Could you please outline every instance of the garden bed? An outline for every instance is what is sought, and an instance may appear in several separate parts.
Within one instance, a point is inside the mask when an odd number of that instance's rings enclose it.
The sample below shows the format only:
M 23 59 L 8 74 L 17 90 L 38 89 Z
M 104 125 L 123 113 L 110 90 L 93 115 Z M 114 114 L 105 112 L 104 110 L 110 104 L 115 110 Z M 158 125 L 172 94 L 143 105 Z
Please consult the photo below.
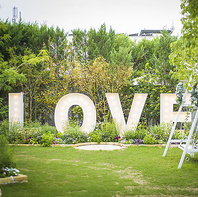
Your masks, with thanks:
M 82 146 L 91 145 L 111 145 L 124 146 L 128 147 L 129 146 L 145 146 L 152 147 L 154 146 L 159 147 L 163 147 L 167 145 L 165 144 L 126 144 L 115 142 L 103 142 L 99 143 L 95 142 L 86 142 L 86 143 L 70 144 L 53 144 L 52 147 L 65 147 L 69 146 L 74 147 Z M 41 146 L 43 145 L 37 144 L 8 144 L 11 146 Z M 180 145 L 175 144 L 171 144 L 170 147 L 177 147 Z
M 18 174 L 17 176 L 8 177 L 4 178 L 0 178 L 0 185 L 3 184 L 18 183 L 27 182 L 27 176 L 22 174 Z

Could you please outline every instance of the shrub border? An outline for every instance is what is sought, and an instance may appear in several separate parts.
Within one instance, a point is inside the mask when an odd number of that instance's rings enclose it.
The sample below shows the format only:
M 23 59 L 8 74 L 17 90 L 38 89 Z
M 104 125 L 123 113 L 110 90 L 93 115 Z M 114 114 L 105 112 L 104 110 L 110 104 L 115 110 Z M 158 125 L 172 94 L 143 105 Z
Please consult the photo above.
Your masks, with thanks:
M 100 145 L 112 145 L 122 146 L 126 147 L 131 146 L 137 146 L 154 147 L 163 147 L 167 145 L 165 144 L 126 144 L 115 142 L 101 142 Z M 52 144 L 51 148 L 52 147 L 69 147 L 67 146 L 76 147 L 80 146 L 93 145 L 99 145 L 97 142 L 86 142 L 86 143 L 70 144 Z M 11 146 L 41 146 L 43 145 L 37 144 L 8 144 Z M 171 143 L 170 147 L 178 147 L 178 145 L 172 144 Z

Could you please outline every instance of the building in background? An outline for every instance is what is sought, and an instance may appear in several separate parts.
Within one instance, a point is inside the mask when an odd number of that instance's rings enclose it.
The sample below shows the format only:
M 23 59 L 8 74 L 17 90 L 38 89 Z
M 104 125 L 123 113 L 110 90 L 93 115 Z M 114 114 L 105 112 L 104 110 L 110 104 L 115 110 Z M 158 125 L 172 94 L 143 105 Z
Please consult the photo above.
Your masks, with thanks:
M 159 36 L 163 35 L 162 34 L 162 31 L 164 30 L 149 30 L 143 29 L 145 30 L 141 30 L 139 34 L 137 33 L 133 34 L 129 34 L 129 38 L 133 41 L 137 40 L 136 41 L 138 42 L 143 39 L 151 40 L 156 37 Z M 169 32 L 167 33 L 172 33 L 174 29 L 174 27 L 171 27 L 171 30 L 165 30 Z
M 143 39 L 151 40 L 156 37 L 158 36 L 159 38 L 162 34 L 162 31 L 166 30 L 167 32 L 172 34 L 174 30 L 174 26 L 172 26 L 170 30 L 163 29 L 159 30 L 149 30 L 145 29 L 140 31 L 140 33 L 130 34 L 128 35 L 131 40 L 134 41 L 138 42 L 142 40 Z M 68 42 L 72 42 L 73 37 L 73 33 L 72 35 L 71 33 L 67 35 L 67 38 Z

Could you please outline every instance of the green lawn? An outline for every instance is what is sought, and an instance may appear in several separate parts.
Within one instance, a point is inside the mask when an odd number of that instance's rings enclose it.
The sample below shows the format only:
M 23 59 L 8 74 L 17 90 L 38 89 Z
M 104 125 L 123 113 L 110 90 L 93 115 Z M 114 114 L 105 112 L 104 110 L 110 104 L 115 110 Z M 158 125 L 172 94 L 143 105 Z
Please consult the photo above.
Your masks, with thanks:
M 198 153 L 194 158 L 190 158 L 190 162 L 185 160 L 181 169 L 177 169 L 182 152 L 179 148 L 169 149 L 166 157 L 161 157 L 165 148 L 153 147 L 129 147 L 123 150 L 105 151 L 95 151 L 77 150 L 71 147 L 12 147 L 15 151 L 15 158 L 19 170 L 24 174 L 28 176 L 28 183 L 21 183 L 5 185 L 1 185 L 2 197 L 44 197 L 87 196 L 103 196 L 145 196 L 198 196 Z

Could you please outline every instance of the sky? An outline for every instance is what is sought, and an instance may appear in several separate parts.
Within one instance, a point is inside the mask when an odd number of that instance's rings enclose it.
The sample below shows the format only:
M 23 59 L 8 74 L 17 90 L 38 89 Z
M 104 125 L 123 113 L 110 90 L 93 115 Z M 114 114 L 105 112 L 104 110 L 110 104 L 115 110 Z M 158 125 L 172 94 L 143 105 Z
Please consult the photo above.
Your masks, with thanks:
M 172 35 L 179 36 L 181 31 L 182 25 L 180 21 L 181 17 L 180 0 L 0 0 L 0 19 L 4 21 L 7 19 L 11 21 L 13 16 L 12 12 L 14 6 L 18 7 L 18 11 L 22 12 L 22 20 L 25 22 L 36 22 L 39 24 L 46 24 L 50 27 L 54 25 L 55 29 L 57 26 L 69 33 L 75 29 L 88 30 L 91 28 L 98 30 L 103 23 L 105 23 L 108 31 L 110 27 L 117 33 L 124 33 L 129 34 L 138 33 L 143 29 L 170 29 L 173 24 L 174 24 L 175 29 Z

